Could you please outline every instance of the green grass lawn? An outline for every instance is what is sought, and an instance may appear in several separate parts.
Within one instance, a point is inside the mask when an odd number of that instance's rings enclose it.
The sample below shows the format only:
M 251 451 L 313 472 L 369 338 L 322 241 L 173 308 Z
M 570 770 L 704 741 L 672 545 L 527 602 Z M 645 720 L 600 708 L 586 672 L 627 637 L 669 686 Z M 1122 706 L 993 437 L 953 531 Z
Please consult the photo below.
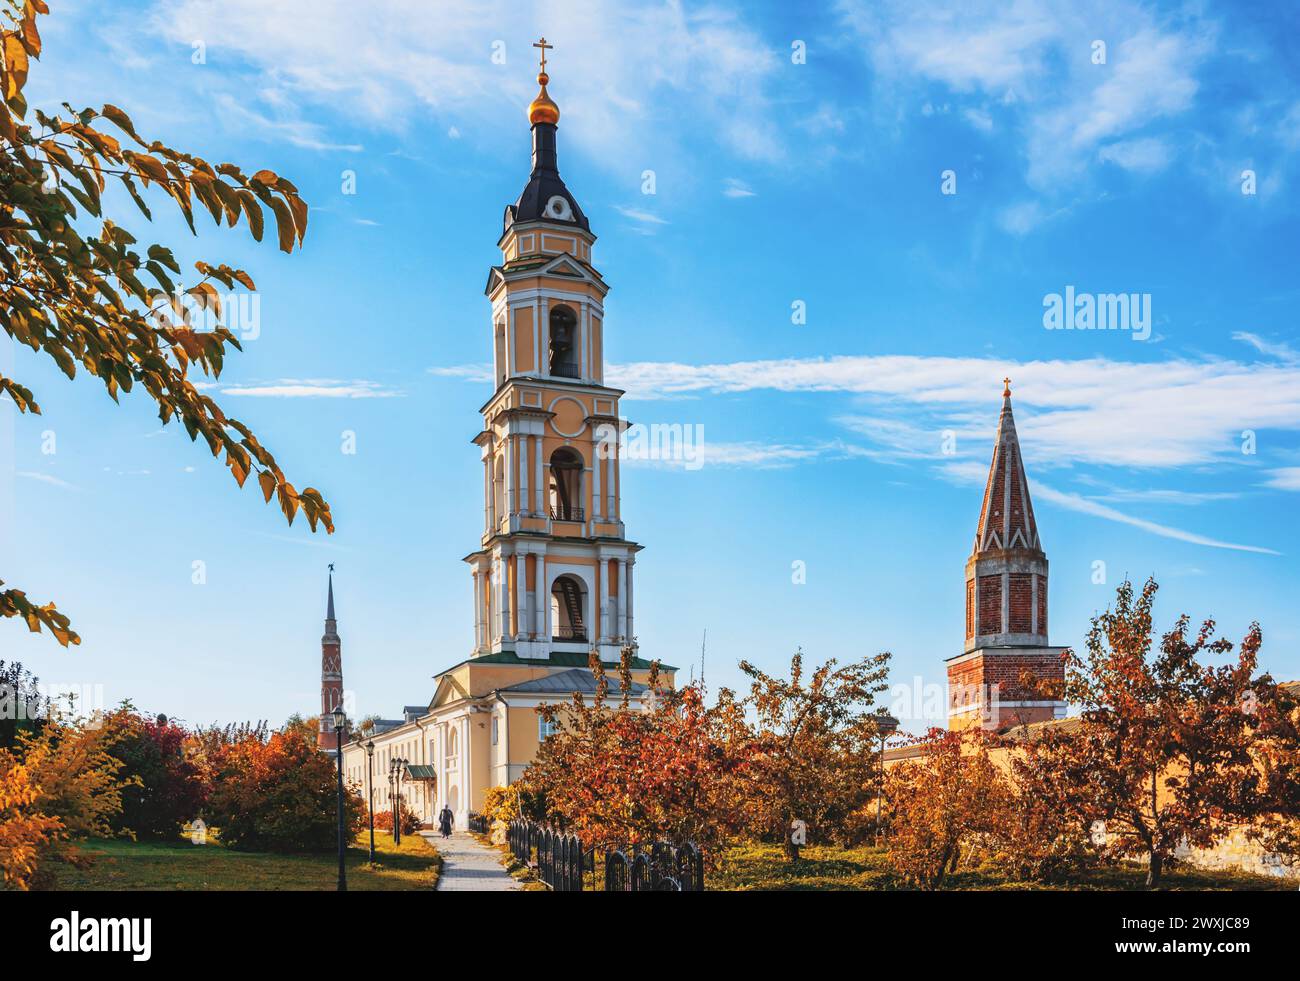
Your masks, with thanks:
M 85 869 L 62 864 L 57 867 L 55 889 L 86 891 L 179 890 L 335 890 L 337 882 L 337 854 L 287 855 L 236 851 L 217 844 L 193 845 L 186 840 L 175 843 L 136 842 L 115 839 L 89 841 L 79 848 L 93 862 Z M 368 863 L 368 833 L 359 836 L 345 857 L 348 890 L 385 891 L 433 889 L 442 863 L 435 849 L 419 835 L 404 836 L 399 850 L 388 835 L 376 833 L 376 865 Z
M 803 848 L 799 863 L 787 863 L 779 845 L 753 844 L 728 848 L 718 868 L 706 875 L 706 887 L 713 890 L 896 890 L 902 887 L 883 850 L 874 847 L 844 848 L 815 846 Z M 1050 887 L 1011 880 L 991 866 L 959 871 L 945 882 L 945 890 L 1018 890 L 1051 888 L 1081 890 L 1143 890 L 1146 871 L 1135 865 L 1097 870 L 1066 886 Z M 1296 881 L 1236 872 L 1180 868 L 1165 874 L 1163 890 L 1296 890 Z

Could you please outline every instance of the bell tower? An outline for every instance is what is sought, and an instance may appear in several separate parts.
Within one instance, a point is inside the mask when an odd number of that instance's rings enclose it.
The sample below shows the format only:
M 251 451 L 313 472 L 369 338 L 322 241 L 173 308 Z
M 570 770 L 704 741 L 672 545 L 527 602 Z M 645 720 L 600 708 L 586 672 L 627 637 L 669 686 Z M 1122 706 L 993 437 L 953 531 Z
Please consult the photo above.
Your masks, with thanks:
M 337 629 L 332 582 L 333 563 L 329 567 L 327 605 L 326 615 L 322 640 L 321 709 L 318 726 L 318 749 L 332 753 L 336 751 L 337 737 L 333 730 L 331 714 L 335 708 L 343 704 L 343 694 L 341 660 L 341 642 Z
M 503 263 L 491 269 L 485 291 L 491 305 L 494 393 L 482 409 L 483 429 L 474 440 L 481 449 L 484 472 L 484 524 L 479 549 L 466 557 L 474 583 L 475 656 L 511 653 L 521 659 L 548 659 L 557 652 L 586 654 L 596 647 L 604 660 L 616 660 L 622 647 L 634 644 L 633 564 L 640 546 L 626 539 L 620 508 L 619 399 L 623 392 L 603 384 L 603 300 L 609 288 L 592 262 L 593 235 L 586 216 L 559 174 L 557 156 L 558 107 L 547 92 L 546 52 L 553 47 L 543 39 L 533 45 L 541 50 L 540 91 L 528 108 L 532 139 L 532 171 L 517 201 L 506 208 L 499 243 Z
M 972 553 L 967 561 L 965 577 L 965 652 L 946 661 L 949 686 L 948 715 L 950 728 L 983 727 L 1000 731 L 1012 725 L 1063 717 L 1066 705 L 1038 691 L 1038 683 L 1064 680 L 1063 648 L 1048 646 L 1048 562 L 1041 545 L 1012 412 L 1010 379 L 1004 379 L 1003 401 L 995 445 Z

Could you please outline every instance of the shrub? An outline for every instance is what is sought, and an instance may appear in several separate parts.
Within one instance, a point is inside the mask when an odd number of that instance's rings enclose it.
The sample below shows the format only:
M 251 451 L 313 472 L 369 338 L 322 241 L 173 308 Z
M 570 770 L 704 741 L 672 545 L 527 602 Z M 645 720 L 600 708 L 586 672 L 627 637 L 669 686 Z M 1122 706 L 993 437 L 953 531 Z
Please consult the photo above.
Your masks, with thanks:
M 490 787 L 485 791 L 482 815 L 492 822 L 508 822 L 517 818 L 521 815 L 521 805 L 519 789 L 515 785 Z
M 174 838 L 183 824 L 200 816 L 209 791 L 193 755 L 187 751 L 188 731 L 161 716 L 153 720 L 130 711 L 123 714 L 123 735 L 112 752 L 123 764 L 122 775 L 139 779 L 122 789 L 122 812 L 117 822 L 117 829 L 144 838 L 168 840 Z
M 317 750 L 313 735 L 305 726 L 289 726 L 264 740 L 255 732 L 216 750 L 216 778 L 209 804 L 210 823 L 219 827 L 222 843 L 238 849 L 289 852 L 327 851 L 337 846 L 336 761 Z M 349 839 L 362 828 L 365 803 L 355 789 L 345 791 L 345 832 Z
M 401 820 L 400 829 L 402 834 L 414 834 L 419 828 L 422 821 L 412 812 L 408 806 L 400 805 L 399 810 Z M 374 818 L 374 829 L 389 832 L 393 831 L 393 810 L 375 811 Z
M 121 764 L 110 752 L 122 731 L 120 713 L 69 722 L 48 719 L 37 733 L 20 732 L 15 748 L 0 749 L 0 870 L 6 883 L 19 890 L 44 885 L 49 874 L 43 863 L 51 859 L 80 863 L 84 861 L 73 842 L 84 837 L 104 837 L 112 834 L 112 822 L 121 807 Z
M 957 868 L 964 846 L 973 844 L 990 831 L 998 797 L 1005 792 L 1005 784 L 990 760 L 978 731 L 970 734 L 934 729 L 927 735 L 927 752 L 919 759 L 899 764 L 887 774 L 887 797 L 892 811 L 888 843 L 890 862 L 908 884 L 927 890 L 940 889 L 947 874 Z

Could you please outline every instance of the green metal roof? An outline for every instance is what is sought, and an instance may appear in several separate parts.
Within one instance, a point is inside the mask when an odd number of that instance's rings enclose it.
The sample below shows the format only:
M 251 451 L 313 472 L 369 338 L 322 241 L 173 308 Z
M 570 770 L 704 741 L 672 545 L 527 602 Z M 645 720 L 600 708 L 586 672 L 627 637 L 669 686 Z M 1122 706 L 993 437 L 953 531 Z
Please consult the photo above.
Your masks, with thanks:
M 572 668 L 576 667 L 587 668 L 590 659 L 586 653 L 576 652 L 551 652 L 548 658 L 521 658 L 513 651 L 504 651 L 464 660 L 439 673 L 444 674 L 467 663 L 492 664 L 506 664 L 528 666 L 543 666 Z M 631 662 L 631 668 L 635 670 L 649 670 L 653 662 L 636 656 Z M 618 669 L 621 662 L 602 660 L 600 664 L 607 669 Z M 664 671 L 677 671 L 676 667 L 660 663 L 660 669 Z

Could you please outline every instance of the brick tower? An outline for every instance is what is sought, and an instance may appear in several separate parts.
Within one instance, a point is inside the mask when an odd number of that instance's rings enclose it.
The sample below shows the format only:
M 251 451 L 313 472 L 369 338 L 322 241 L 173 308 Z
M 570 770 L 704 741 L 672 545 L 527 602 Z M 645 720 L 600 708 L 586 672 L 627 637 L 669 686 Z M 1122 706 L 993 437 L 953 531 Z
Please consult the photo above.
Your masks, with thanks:
M 337 738 L 333 730 L 331 712 L 343 702 L 343 693 L 341 663 L 341 643 L 337 630 L 332 583 L 333 564 L 330 564 L 327 606 L 324 633 L 322 637 L 321 709 L 318 732 L 318 749 L 333 753 L 337 747 Z
M 998 732 L 1012 725 L 1063 717 L 1066 703 L 1046 698 L 1024 682 L 1026 673 L 1036 679 L 1061 681 L 1064 670 L 1060 647 L 1049 647 L 1047 626 L 1048 562 L 1041 546 L 1012 413 L 1009 379 L 1005 379 L 1001 415 L 973 550 L 966 564 L 965 652 L 947 660 L 949 726 L 954 729 L 981 726 Z

